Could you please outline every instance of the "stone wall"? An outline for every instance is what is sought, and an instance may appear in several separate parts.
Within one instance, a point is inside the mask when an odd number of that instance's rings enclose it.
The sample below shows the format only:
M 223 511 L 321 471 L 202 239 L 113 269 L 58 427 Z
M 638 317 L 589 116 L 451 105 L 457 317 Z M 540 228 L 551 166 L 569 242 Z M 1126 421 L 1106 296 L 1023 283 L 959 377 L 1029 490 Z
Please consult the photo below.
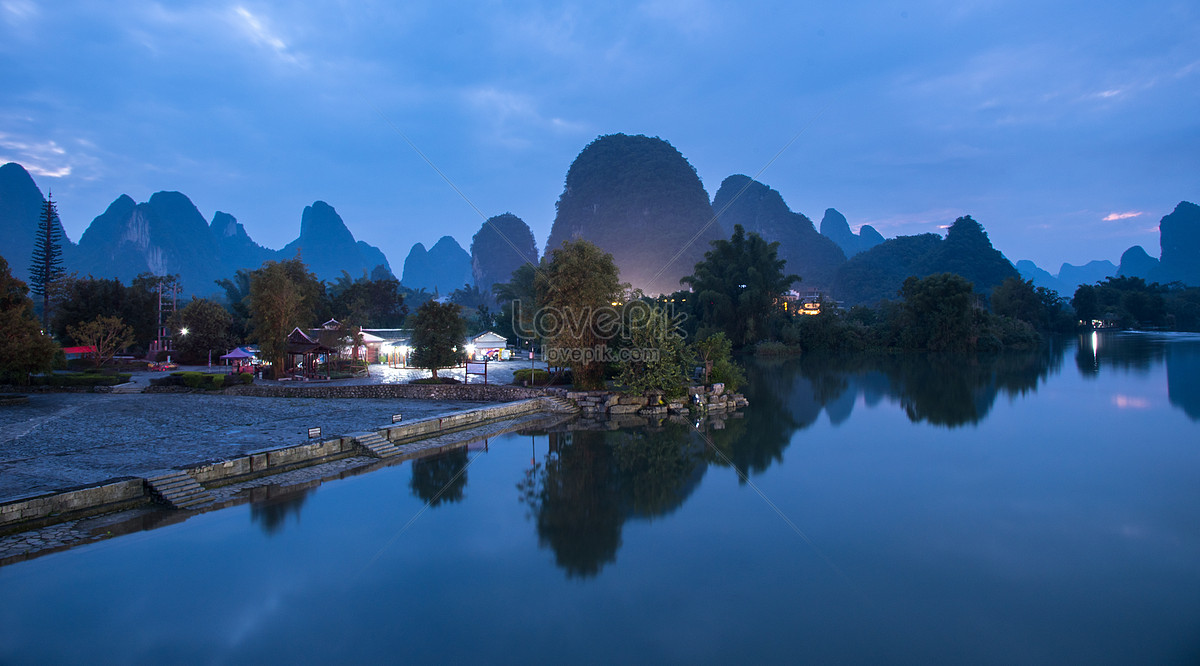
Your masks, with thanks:
M 239 481 L 256 476 L 279 473 L 294 468 L 360 454 L 358 447 L 348 438 L 334 438 L 329 440 L 293 446 L 251 452 L 236 458 L 188 467 L 186 471 L 198 483 L 205 486 L 223 485 L 235 480 Z
M 539 397 L 546 394 L 544 390 L 509 385 L 479 384 L 447 384 L 439 385 L 417 384 L 323 385 L 304 384 L 287 386 L 279 385 L 256 385 L 228 387 L 221 392 L 228 395 L 263 397 L 306 398 L 386 398 L 490 402 L 509 402 Z
M 539 397 L 496 406 L 430 417 L 409 422 L 396 424 L 380 428 L 379 432 L 392 442 L 401 442 L 425 437 L 432 434 L 470 427 L 489 421 L 512 418 L 541 411 L 549 411 L 550 406 L 543 398 Z
M 735 410 L 748 405 L 748 401 L 740 394 L 724 392 L 724 384 L 717 383 L 709 387 L 689 387 L 687 398 L 667 399 L 660 394 L 650 393 L 640 396 L 610 391 L 592 391 L 566 392 L 565 397 L 575 402 L 585 417 L 635 415 L 644 417 L 679 416 L 690 414 L 694 411 L 702 412 Z
M 79 488 L 10 501 L 0 504 L 0 533 L 5 532 L 5 528 L 20 524 L 22 529 L 58 522 L 58 516 L 68 514 L 77 517 L 125 508 L 150 501 L 142 478 L 111 479 L 98 485 Z
M 56 492 L 0 503 L 0 533 L 23 530 L 149 503 L 153 499 L 143 478 L 109 480 L 98 485 Z M 251 452 L 228 460 L 209 461 L 177 467 L 203 486 L 218 486 L 352 456 L 369 454 L 348 436 L 297 445 Z M 491 393 L 490 401 L 531 391 L 537 397 L 526 399 L 511 398 L 508 403 L 378 427 L 377 431 L 393 442 L 405 442 L 487 423 L 555 409 L 553 403 L 539 391 L 517 387 L 483 387 L 479 388 L 502 389 Z M 338 389 L 388 388 L 384 386 L 364 387 L 305 387 L 319 390 Z M 442 385 L 418 388 L 447 388 Z

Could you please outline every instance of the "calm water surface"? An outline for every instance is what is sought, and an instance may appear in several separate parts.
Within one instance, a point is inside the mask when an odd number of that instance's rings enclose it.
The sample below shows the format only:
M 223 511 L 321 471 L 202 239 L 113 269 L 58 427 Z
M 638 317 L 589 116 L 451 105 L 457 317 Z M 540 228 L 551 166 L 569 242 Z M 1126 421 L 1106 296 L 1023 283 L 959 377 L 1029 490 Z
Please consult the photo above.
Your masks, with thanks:
M 809 358 L 752 368 L 751 408 L 721 429 L 672 425 L 659 430 L 512 434 L 445 456 L 338 481 L 277 501 L 203 514 L 178 525 L 109 540 L 0 569 L 0 663 L 129 663 L 150 660 L 189 663 L 368 662 L 551 662 L 1124 663 L 1195 663 L 1200 660 L 1200 337 L 1106 334 L 1066 341 L 1043 353 L 984 360 L 927 357 L 856 359 Z

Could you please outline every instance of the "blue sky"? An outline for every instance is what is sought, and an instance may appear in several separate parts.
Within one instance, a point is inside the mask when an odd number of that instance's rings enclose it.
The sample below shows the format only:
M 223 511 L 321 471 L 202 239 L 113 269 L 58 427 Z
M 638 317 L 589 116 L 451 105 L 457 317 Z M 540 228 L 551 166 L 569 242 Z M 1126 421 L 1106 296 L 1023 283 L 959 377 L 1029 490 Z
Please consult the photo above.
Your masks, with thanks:
M 1194 2 L 926 2 L 818 3 L 651 0 L 644 2 L 146 2 L 0 0 L 0 161 L 18 161 L 31 171 L 43 192 L 52 187 L 67 233 L 73 240 L 122 192 L 144 202 L 156 190 L 187 193 L 207 219 L 218 209 L 236 216 L 256 241 L 276 250 L 297 236 L 302 208 L 320 198 L 336 208 L 357 238 L 382 247 L 397 273 L 411 245 L 451 234 L 466 248 L 483 220 L 406 142 L 405 135 L 487 216 L 512 211 L 526 221 L 544 245 L 569 163 L 597 135 L 619 132 L 663 137 L 690 159 L 711 197 L 727 175 L 746 173 L 779 190 L 791 208 L 819 221 L 826 207 L 840 209 L 854 228 L 869 222 L 887 237 L 938 230 L 962 214 L 974 215 L 1010 260 L 1029 258 L 1054 272 L 1063 261 L 1113 260 L 1134 243 L 1158 256 L 1157 223 L 1180 201 L 1200 198 L 1200 4 Z

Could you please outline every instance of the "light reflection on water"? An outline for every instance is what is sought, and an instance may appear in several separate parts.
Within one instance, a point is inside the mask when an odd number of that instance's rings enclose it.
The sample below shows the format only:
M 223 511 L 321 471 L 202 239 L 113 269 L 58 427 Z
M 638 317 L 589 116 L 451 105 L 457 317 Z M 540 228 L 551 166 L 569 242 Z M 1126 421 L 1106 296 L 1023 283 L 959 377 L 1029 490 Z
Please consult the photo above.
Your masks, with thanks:
M 1097 663 L 1189 662 L 1200 655 L 1200 345 L 1195 337 L 1103 334 L 1063 342 L 1039 354 L 991 358 L 807 358 L 751 368 L 750 407 L 741 417 L 697 429 L 688 424 L 616 431 L 563 429 L 501 436 L 478 448 L 393 467 L 0 569 L 0 663 L 167 659 L 184 662 L 313 661 L 615 661 L 1058 662 Z

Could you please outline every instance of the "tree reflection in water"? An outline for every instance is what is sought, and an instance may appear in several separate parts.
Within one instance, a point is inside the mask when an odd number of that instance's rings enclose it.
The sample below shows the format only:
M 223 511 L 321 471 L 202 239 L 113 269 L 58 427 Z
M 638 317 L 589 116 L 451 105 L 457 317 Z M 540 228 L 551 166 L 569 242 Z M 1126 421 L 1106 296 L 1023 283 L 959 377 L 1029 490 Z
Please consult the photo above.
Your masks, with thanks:
M 743 389 L 751 407 L 728 417 L 611 431 L 580 430 L 549 433 L 549 453 L 529 470 L 517 487 L 535 525 L 540 545 L 553 550 L 557 564 L 571 577 L 592 577 L 617 558 L 625 521 L 666 515 L 678 509 L 698 486 L 710 463 L 725 468 L 736 466 L 741 483 L 780 462 L 794 434 L 815 424 L 824 410 L 833 428 L 845 421 L 859 402 L 876 409 L 886 400 L 900 407 L 911 421 L 949 428 L 978 423 L 987 417 L 999 396 L 1013 398 L 1036 392 L 1051 374 L 1059 372 L 1072 340 L 1058 340 L 1035 352 L 977 356 L 917 354 L 883 354 L 842 357 L 815 355 L 783 361 L 748 363 L 748 384 Z M 1186 344 L 1174 341 L 1167 352 L 1142 340 L 1130 345 L 1102 343 L 1101 351 L 1080 349 L 1089 362 L 1138 369 L 1166 357 L 1171 402 L 1196 420 L 1200 414 L 1200 337 Z
M 769 383 L 785 392 L 783 400 L 798 430 L 810 427 L 824 409 L 834 427 L 849 419 L 859 394 L 870 407 L 885 398 L 898 402 L 911 421 L 951 427 L 977 423 L 987 416 L 998 395 L 1017 396 L 1036 390 L 1040 382 L 1061 366 L 1062 345 L 1049 345 L 1039 352 L 991 355 L 907 354 L 813 355 L 765 366 Z
M 671 513 L 685 501 L 704 475 L 703 441 L 684 424 L 668 424 L 663 427 L 608 431 L 579 430 L 549 433 L 550 447 L 543 461 L 530 469 L 517 488 L 536 525 L 540 545 L 554 550 L 556 562 L 571 577 L 595 577 L 605 565 L 615 561 L 624 521 L 638 518 L 649 519 Z
M 468 450 L 463 446 L 436 455 L 414 460 L 412 464 L 412 474 L 410 485 L 413 495 L 424 501 L 431 507 L 436 507 L 441 504 L 459 502 L 463 499 L 467 480 Z
M 298 524 L 301 510 L 307 499 L 312 489 L 308 488 L 298 491 L 290 490 L 286 493 L 275 495 L 278 490 L 274 485 L 253 489 L 251 493 L 250 515 L 251 521 L 259 524 L 264 533 L 270 536 L 274 536 L 282 531 L 288 516 L 293 515 Z

